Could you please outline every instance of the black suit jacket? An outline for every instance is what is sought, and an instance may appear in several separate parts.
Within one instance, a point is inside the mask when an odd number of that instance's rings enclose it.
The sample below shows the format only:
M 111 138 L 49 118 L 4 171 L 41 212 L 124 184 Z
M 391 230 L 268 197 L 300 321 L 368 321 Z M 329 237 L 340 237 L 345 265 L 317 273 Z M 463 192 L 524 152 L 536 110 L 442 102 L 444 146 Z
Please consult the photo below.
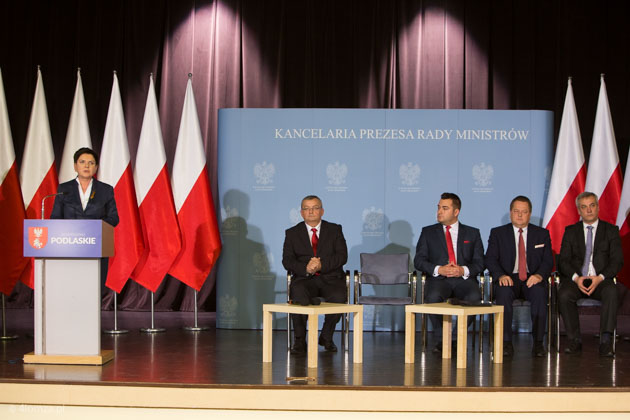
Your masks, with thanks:
M 320 273 L 321 279 L 344 279 L 345 275 L 343 266 L 347 261 L 347 248 L 341 225 L 332 223 L 322 220 L 318 239 L 317 256 L 320 257 L 322 267 Z M 307 277 L 306 267 L 311 258 L 314 256 L 308 233 L 304 222 L 301 222 L 293 227 L 285 231 L 285 239 L 283 247 L 283 265 L 286 270 L 291 272 L 298 277 Z
M 593 265 L 597 275 L 602 275 L 607 279 L 614 278 L 621 269 L 623 265 L 623 254 L 618 227 L 600 219 L 598 225 L 593 244 Z M 582 275 L 581 271 L 586 250 L 583 221 L 577 223 L 566 227 L 562 241 L 559 262 L 559 270 L 562 281 L 571 280 L 574 274 Z
M 417 270 L 424 272 L 432 276 L 436 266 L 448 265 L 448 251 L 446 243 L 445 235 L 442 224 L 438 223 L 423 228 L 417 244 L 414 265 Z M 467 266 L 470 273 L 470 278 L 475 278 L 484 269 L 484 253 L 479 230 L 469 226 L 464 225 L 460 223 L 457 242 L 457 264 L 461 266 Z
M 80 199 L 78 182 L 74 178 L 73 180 L 60 184 L 58 188 L 59 193 L 64 192 L 66 195 L 59 195 L 55 197 L 53 210 L 51 215 L 51 219 L 100 219 L 115 227 L 119 222 L 113 188 L 109 185 L 93 178 L 92 191 L 88 203 L 84 211 Z
M 490 233 L 487 252 L 485 258 L 485 264 L 496 282 L 503 275 L 512 276 L 517 254 L 514 229 L 512 224 L 510 223 L 505 225 L 493 228 Z M 548 230 L 532 224 L 529 224 L 527 228 L 527 236 L 526 251 L 527 267 L 529 275 L 536 274 L 541 275 L 544 285 L 553 268 L 553 256 L 550 235 Z

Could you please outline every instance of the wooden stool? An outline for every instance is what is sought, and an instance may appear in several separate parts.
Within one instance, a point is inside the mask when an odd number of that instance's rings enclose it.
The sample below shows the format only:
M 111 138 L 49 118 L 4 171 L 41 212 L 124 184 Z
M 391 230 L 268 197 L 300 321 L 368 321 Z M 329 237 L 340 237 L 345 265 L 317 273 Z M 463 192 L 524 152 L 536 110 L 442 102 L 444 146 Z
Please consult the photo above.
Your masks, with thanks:
M 318 305 L 301 306 L 284 303 L 279 303 L 275 304 L 263 304 L 263 362 L 272 362 L 272 312 L 308 315 L 308 341 L 307 346 L 308 364 L 308 368 L 317 368 L 318 328 L 318 315 L 334 314 L 355 313 L 353 320 L 354 337 L 353 344 L 353 363 L 362 363 L 363 329 L 363 306 L 359 305 L 332 303 L 322 303 Z
M 443 338 L 442 359 L 451 359 L 451 344 L 452 316 L 457 316 L 457 368 L 462 369 L 466 368 L 467 335 L 467 317 L 471 315 L 495 314 L 494 319 L 494 363 L 502 363 L 503 357 L 503 313 L 504 309 L 503 305 L 481 306 L 467 306 L 453 305 L 444 302 L 438 303 L 409 305 L 405 306 L 405 363 L 414 363 L 415 353 L 415 314 L 434 314 L 443 315 Z

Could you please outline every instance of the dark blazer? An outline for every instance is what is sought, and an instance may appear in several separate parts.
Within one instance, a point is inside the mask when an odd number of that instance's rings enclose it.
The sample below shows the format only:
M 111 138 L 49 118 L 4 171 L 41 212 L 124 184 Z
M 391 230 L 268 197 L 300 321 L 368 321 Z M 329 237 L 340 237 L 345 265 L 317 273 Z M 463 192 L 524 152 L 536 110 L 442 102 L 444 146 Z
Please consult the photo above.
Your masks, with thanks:
M 341 225 L 332 223 L 322 220 L 318 241 L 318 257 L 320 257 L 322 267 L 320 273 L 322 279 L 336 279 L 345 277 L 343 266 L 347 261 L 347 248 Z M 293 227 L 285 231 L 285 239 L 283 247 L 283 257 L 282 262 L 285 269 L 291 272 L 298 277 L 307 277 L 306 267 L 311 258 L 314 256 L 309 236 L 304 222 L 301 222 Z
M 424 227 L 417 244 L 414 265 L 417 270 L 432 275 L 436 266 L 448 265 L 448 253 L 445 236 L 442 224 L 436 222 L 436 224 Z M 467 266 L 470 273 L 470 278 L 476 278 L 477 274 L 483 271 L 484 265 L 484 252 L 479 230 L 469 226 L 464 225 L 460 223 L 457 242 L 457 264 L 461 266 Z
M 59 195 L 55 197 L 53 210 L 51 215 L 51 219 L 100 219 L 115 227 L 119 222 L 113 188 L 109 185 L 93 178 L 92 191 L 88 203 L 84 211 L 82 207 L 77 182 L 74 178 L 73 180 L 60 184 L 58 188 L 59 193 L 64 192 L 66 195 Z
M 487 252 L 485 258 L 485 264 L 496 282 L 503 275 L 512 276 L 517 254 L 514 229 L 512 224 L 510 223 L 505 225 L 493 228 L 490 233 Z M 553 268 L 553 256 L 550 235 L 548 230 L 532 224 L 529 224 L 527 228 L 527 240 L 526 247 L 527 267 L 529 275 L 536 274 L 541 275 L 544 285 Z
M 598 225 L 593 244 L 593 265 L 597 275 L 601 274 L 607 279 L 615 277 L 621 269 L 623 265 L 623 254 L 620 236 L 618 227 L 609 223 L 605 222 L 600 219 Z M 574 273 L 580 275 L 586 250 L 583 221 L 577 223 L 566 227 L 562 240 L 561 249 L 559 260 L 559 270 L 562 281 L 571 280 Z

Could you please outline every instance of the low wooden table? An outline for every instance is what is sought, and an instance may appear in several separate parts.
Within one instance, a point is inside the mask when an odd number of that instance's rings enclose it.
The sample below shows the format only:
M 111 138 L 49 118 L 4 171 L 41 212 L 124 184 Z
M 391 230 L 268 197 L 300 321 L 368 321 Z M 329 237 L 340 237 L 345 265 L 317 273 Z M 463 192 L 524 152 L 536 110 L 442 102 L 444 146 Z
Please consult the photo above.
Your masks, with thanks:
M 405 363 L 414 363 L 415 354 L 415 314 L 434 314 L 443 315 L 443 339 L 442 359 L 451 359 L 452 316 L 457 316 L 457 368 L 466 369 L 467 331 L 467 317 L 473 315 L 494 314 L 494 363 L 502 363 L 503 357 L 503 315 L 504 309 L 503 305 L 481 306 L 467 306 L 453 305 L 444 302 L 438 303 L 409 305 L 405 306 Z
M 272 362 L 272 313 L 275 312 L 293 314 L 302 314 L 308 316 L 308 339 L 307 344 L 308 368 L 317 368 L 318 344 L 318 315 L 332 314 L 355 313 L 353 320 L 353 363 L 362 363 L 363 331 L 363 305 L 344 304 L 336 303 L 322 303 L 318 305 L 301 306 L 284 303 L 276 304 L 263 304 L 263 362 Z

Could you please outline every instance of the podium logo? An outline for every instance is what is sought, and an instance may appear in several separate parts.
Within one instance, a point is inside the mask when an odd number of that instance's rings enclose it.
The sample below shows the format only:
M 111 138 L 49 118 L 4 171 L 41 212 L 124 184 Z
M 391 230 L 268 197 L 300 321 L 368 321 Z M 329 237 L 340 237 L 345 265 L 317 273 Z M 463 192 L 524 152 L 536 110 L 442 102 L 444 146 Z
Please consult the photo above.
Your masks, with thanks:
M 28 240 L 30 245 L 35 249 L 41 249 L 47 245 L 48 239 L 48 227 L 28 227 Z

